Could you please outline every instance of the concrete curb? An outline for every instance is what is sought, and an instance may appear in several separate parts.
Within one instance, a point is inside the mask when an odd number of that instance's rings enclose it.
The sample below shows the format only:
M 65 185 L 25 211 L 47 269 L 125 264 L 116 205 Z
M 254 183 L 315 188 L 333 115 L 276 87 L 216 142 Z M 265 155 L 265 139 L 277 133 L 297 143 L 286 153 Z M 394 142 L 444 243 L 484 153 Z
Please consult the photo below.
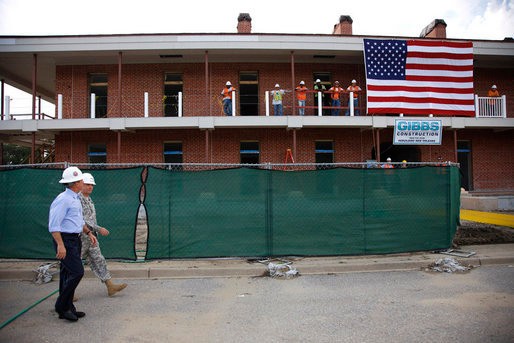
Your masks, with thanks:
M 197 260 L 189 260 L 151 261 L 139 263 L 133 263 L 112 261 L 108 262 L 109 269 L 114 279 L 150 279 L 173 278 L 201 278 L 224 277 L 259 277 L 265 275 L 267 271 L 267 263 L 251 263 L 243 259 L 199 259 Z M 301 275 L 314 275 L 365 272 L 394 271 L 423 270 L 435 261 L 448 255 L 426 252 L 384 255 L 360 256 L 335 256 L 329 257 L 287 258 Z M 463 264 L 476 266 L 497 265 L 514 265 L 514 244 L 502 244 L 500 245 L 490 245 L 461 247 L 466 251 L 475 251 L 476 255 L 466 258 L 454 257 Z M 16 261 L 2 260 L 0 264 L 0 280 L 33 280 L 35 274 L 34 270 L 46 261 Z M 95 278 L 95 276 L 86 265 L 85 278 Z M 54 279 L 58 279 L 58 275 L 54 275 Z

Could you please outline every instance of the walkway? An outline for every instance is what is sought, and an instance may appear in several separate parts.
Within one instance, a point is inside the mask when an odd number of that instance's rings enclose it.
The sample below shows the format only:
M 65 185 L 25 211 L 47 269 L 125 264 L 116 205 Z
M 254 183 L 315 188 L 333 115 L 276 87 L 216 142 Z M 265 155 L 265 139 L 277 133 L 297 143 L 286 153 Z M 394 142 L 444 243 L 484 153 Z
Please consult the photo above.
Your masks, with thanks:
M 514 215 L 508 214 L 504 214 L 489 212 L 484 212 L 471 210 L 467 210 L 461 209 L 460 214 L 460 218 L 463 220 L 471 221 L 502 226 L 511 227 L 509 228 L 514 228 Z

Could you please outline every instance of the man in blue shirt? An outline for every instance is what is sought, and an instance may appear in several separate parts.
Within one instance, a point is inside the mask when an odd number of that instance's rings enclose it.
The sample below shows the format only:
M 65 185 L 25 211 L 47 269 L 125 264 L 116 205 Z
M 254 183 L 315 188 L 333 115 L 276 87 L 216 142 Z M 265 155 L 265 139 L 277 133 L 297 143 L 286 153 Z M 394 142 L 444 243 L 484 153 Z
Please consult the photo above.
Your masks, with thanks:
M 86 226 L 83 218 L 81 202 L 78 194 L 81 190 L 83 185 L 83 175 L 79 168 L 75 167 L 68 167 L 63 171 L 62 178 L 58 183 L 65 184 L 66 190 L 58 195 L 51 204 L 49 216 L 49 231 L 52 235 L 57 258 L 61 260 L 60 267 L 59 295 L 55 304 L 55 309 L 58 314 L 60 319 L 66 319 L 70 321 L 76 321 L 80 318 L 85 316 L 84 312 L 77 311 L 73 303 L 73 297 L 76 289 L 84 274 L 84 270 L 81 258 L 81 248 L 80 233 L 83 232 L 87 234 L 94 246 L 98 242 L 96 238 Z

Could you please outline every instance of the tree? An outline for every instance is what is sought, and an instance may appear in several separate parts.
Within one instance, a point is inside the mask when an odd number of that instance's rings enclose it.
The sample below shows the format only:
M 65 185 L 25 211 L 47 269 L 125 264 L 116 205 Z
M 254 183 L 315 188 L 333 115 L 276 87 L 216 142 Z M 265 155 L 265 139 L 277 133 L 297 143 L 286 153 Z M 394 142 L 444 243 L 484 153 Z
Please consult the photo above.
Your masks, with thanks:
M 26 147 L 13 144 L 3 144 L 3 163 L 4 165 L 27 164 L 30 159 L 31 150 L 30 147 Z

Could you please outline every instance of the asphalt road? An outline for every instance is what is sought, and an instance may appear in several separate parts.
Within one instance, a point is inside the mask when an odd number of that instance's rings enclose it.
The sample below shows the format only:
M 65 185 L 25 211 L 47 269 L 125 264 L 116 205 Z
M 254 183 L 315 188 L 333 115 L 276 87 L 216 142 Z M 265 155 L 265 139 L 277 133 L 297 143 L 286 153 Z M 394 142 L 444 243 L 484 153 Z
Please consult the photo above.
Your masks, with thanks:
M 112 298 L 107 297 L 105 289 L 96 279 L 84 279 L 79 287 L 77 309 L 87 312 L 87 316 L 74 323 L 59 319 L 53 310 L 56 295 L 51 296 L 23 314 L 0 330 L 0 342 L 266 342 L 514 342 L 514 266 L 483 266 L 464 274 L 446 274 L 417 271 L 357 273 L 303 276 L 288 280 L 265 278 L 224 278 L 125 280 L 129 285 L 126 290 Z M 39 285 L 21 281 L 0 281 L 0 321 L 4 323 L 24 309 L 57 289 L 58 282 Z

